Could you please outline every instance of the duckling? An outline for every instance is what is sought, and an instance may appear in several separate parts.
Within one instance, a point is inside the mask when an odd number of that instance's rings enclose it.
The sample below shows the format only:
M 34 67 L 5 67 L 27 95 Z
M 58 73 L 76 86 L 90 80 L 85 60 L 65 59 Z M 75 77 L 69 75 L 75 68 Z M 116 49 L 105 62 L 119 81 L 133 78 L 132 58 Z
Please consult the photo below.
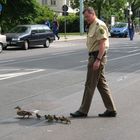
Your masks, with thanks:
M 49 115 L 46 117 L 48 118 L 48 122 L 52 122 L 54 120 L 53 116 Z
M 62 117 L 66 124 L 68 124 L 72 122 L 67 118 L 63 116 Z
M 36 115 L 37 119 L 41 119 L 42 118 L 41 115 L 40 116 L 37 112 Z
M 54 115 L 53 116 L 54 120 L 57 121 L 60 119 Z
M 48 116 L 46 115 L 44 115 L 45 119 L 48 120 Z
M 17 109 L 17 114 L 18 116 L 22 116 L 24 119 L 26 115 L 27 117 L 28 115 L 28 119 L 31 115 L 32 117 L 32 113 L 28 111 L 23 110 L 18 106 L 14 108 Z
M 58 118 L 62 123 L 64 121 L 62 117 L 58 117 Z
M 52 122 L 54 119 L 54 117 L 50 115 L 44 115 L 45 119 L 49 121 L 47 122 Z

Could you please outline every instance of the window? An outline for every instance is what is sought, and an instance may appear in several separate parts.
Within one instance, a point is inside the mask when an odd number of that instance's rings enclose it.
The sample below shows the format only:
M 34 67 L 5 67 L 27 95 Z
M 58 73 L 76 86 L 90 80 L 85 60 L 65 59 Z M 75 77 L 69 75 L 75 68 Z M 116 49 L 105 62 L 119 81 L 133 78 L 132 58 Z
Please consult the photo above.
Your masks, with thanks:
M 23 33 L 27 32 L 29 28 L 27 27 L 21 26 L 17 26 L 13 28 L 10 30 L 10 33 Z
M 56 4 L 56 0 L 51 0 L 51 5 L 55 6 Z
M 48 4 L 47 1 L 48 0 L 42 0 L 42 5 L 44 5 Z
M 39 33 L 38 32 L 38 30 L 36 29 L 34 29 L 30 32 L 33 34 Z

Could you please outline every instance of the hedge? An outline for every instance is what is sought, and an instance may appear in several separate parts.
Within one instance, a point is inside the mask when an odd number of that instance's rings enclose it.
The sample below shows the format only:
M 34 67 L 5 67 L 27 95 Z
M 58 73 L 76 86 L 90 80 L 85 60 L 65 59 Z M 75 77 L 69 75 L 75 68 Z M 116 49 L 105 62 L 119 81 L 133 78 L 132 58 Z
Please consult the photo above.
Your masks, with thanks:
M 75 15 L 71 15 L 64 17 L 65 16 L 58 17 L 59 27 L 59 31 L 60 33 L 64 33 L 64 29 L 65 25 L 64 27 L 65 23 L 64 25 L 65 21 L 65 17 L 66 19 L 66 31 L 69 32 L 79 32 L 80 28 L 79 30 L 79 16 Z

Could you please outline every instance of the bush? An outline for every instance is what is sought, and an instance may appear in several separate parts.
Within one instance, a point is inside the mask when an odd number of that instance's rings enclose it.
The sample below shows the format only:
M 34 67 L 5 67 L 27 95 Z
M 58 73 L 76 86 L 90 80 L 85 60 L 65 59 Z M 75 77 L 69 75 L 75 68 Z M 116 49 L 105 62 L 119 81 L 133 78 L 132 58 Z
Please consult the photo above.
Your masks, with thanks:
M 73 15 L 68 15 L 70 16 L 66 16 L 66 27 L 67 27 L 66 30 L 68 32 L 79 32 L 80 28 L 79 30 L 80 26 L 79 28 L 79 16 Z M 60 27 L 58 28 L 60 28 L 59 31 L 59 32 L 64 33 L 64 29 L 65 17 L 63 16 L 62 16 L 58 18 L 59 24 Z
M 2 11 L 0 23 L 1 29 L 2 27 L 2 32 L 7 32 L 12 28 L 17 25 L 22 24 L 28 24 L 45 23 L 43 22 L 47 19 L 52 19 L 54 14 L 52 10 L 51 10 L 46 6 L 43 7 L 36 2 L 36 0 L 17 0 L 7 0 L 6 4 L 2 5 L 4 6 L 4 10 Z
M 55 15 L 53 11 L 46 6 L 42 6 L 39 12 L 37 17 L 34 19 L 34 23 L 43 24 L 44 24 L 46 20 L 49 20 L 50 22 L 54 20 L 53 19 Z

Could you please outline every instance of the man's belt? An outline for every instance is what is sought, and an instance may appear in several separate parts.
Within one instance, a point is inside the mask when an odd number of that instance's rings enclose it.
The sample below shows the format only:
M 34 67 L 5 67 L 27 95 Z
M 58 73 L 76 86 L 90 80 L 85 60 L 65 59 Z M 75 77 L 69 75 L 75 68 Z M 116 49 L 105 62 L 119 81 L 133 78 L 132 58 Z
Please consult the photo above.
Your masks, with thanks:
M 93 52 L 89 52 L 89 56 L 94 56 L 92 57 L 97 58 L 99 51 L 95 51 Z M 104 54 L 103 56 L 107 55 L 106 54 L 106 50 Z

